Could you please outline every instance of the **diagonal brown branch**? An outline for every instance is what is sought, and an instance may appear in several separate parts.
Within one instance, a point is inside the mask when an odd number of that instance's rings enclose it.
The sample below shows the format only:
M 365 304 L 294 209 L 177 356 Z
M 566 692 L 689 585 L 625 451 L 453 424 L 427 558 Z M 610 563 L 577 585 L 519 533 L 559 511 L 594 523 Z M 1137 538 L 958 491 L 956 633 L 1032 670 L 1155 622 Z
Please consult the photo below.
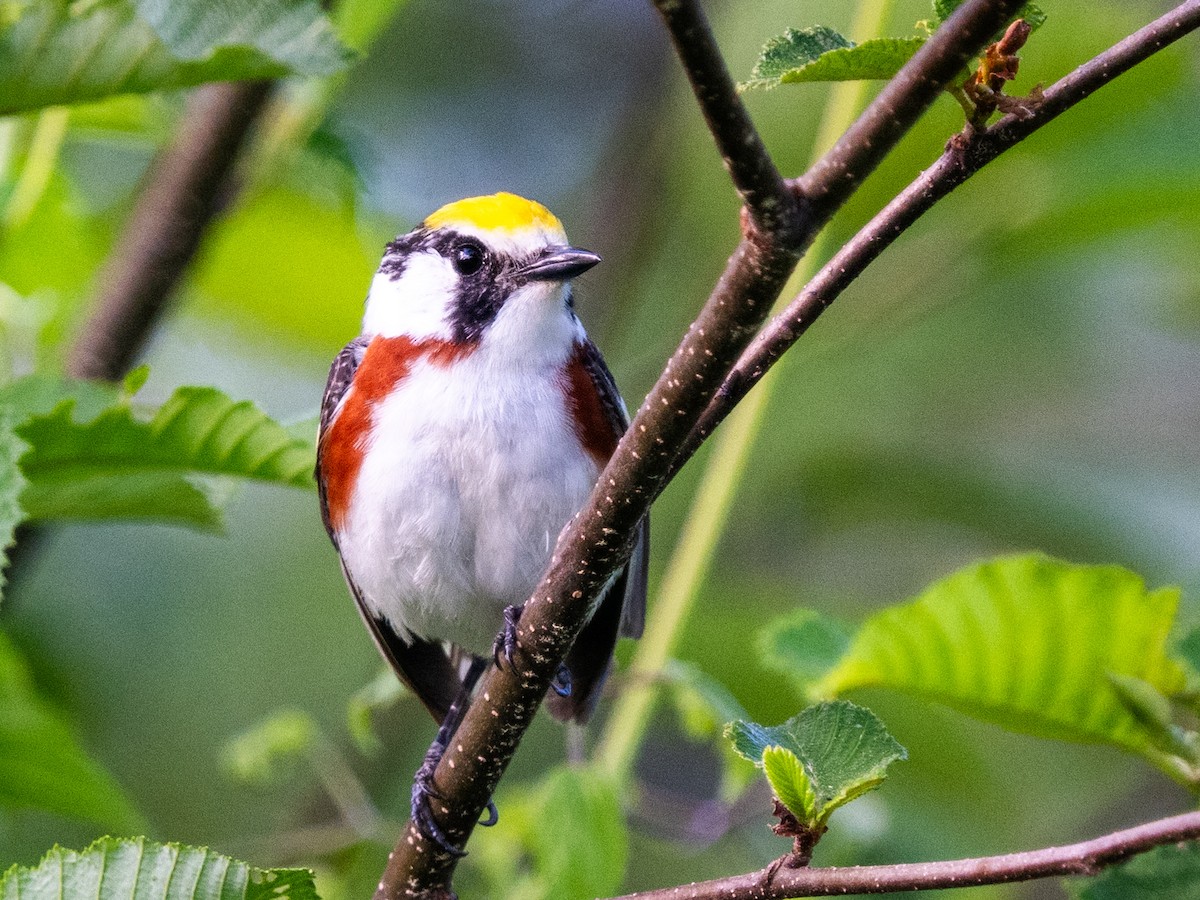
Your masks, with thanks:
M 156 159 L 116 248 L 100 277 L 100 291 L 95 310 L 73 348 L 67 366 L 70 375 L 82 378 L 117 380 L 125 374 L 139 354 L 189 264 L 212 217 L 218 212 L 223 190 L 242 145 L 270 95 L 271 82 L 212 84 L 196 90 L 189 101 L 182 122 L 170 145 Z
M 766 317 L 805 245 L 936 97 L 942 86 L 970 59 L 1020 6 L 1020 0 L 968 0 L 906 65 L 895 87 L 881 92 L 851 132 L 831 150 L 818 175 L 806 178 L 797 229 L 763 230 L 751 223 L 709 298 L 638 413 L 583 510 L 560 537 L 551 566 L 521 616 L 515 667 L 489 670 L 470 709 L 436 771 L 434 780 L 444 798 L 433 810 L 445 832 L 464 843 L 512 757 L 565 652 L 585 620 L 593 598 L 628 555 L 628 537 L 671 475 L 673 460 L 721 381 Z M 375 894 L 378 900 L 409 896 L 450 897 L 450 884 L 457 860 L 430 843 L 410 822 L 402 833 Z M 736 95 L 721 90 L 700 98 L 710 119 L 720 119 L 720 106 Z M 721 144 L 722 151 L 734 154 L 730 172 L 743 171 L 742 150 Z M 695 0 L 676 0 L 670 8 L 695 7 Z M 758 154 L 758 146 L 746 145 L 748 154 Z M 703 21 L 693 8 L 691 21 Z
M 950 143 L 944 154 L 889 203 L 834 256 L 783 311 L 770 322 L 744 352 L 705 411 L 674 465 L 679 469 L 746 394 L 852 282 L 925 212 L 991 161 L 1123 73 L 1200 26 L 1200 0 L 1189 0 L 1085 63 L 1047 89 L 1032 114 L 1007 116 L 986 130 L 965 133 Z
M 769 868 L 741 876 L 628 895 L 617 900 L 782 900 L 789 898 L 906 892 L 1006 883 L 1067 875 L 1087 875 L 1159 846 L 1200 838 L 1200 813 L 1193 812 L 1145 824 L 1077 844 L 997 856 L 924 863 L 838 868 Z

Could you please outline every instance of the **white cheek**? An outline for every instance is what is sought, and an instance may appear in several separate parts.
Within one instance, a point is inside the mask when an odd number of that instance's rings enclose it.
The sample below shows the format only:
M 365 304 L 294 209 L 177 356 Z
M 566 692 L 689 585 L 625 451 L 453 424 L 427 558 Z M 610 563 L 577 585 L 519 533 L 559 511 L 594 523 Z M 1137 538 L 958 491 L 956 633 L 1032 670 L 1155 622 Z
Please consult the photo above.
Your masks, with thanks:
M 400 277 L 394 280 L 391 274 L 381 271 L 375 275 L 369 291 L 363 323 L 364 333 L 370 335 L 450 338 L 450 331 L 446 321 L 446 305 L 457 289 L 457 277 L 449 262 L 436 253 L 417 253 L 409 259 Z

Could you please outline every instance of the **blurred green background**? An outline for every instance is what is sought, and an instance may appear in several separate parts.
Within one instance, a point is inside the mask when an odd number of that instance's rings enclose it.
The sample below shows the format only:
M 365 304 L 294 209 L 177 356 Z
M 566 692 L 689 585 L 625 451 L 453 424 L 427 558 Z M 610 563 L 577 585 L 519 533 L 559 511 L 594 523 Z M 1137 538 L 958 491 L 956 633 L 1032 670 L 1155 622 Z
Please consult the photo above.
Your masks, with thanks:
M 763 623 L 801 604 L 853 621 L 975 559 L 1035 548 L 1079 562 L 1121 562 L 1156 584 L 1182 584 L 1189 624 L 1200 585 L 1200 46 L 1193 37 L 1159 54 L 1001 159 L 937 207 L 862 277 L 793 351 L 680 655 L 722 681 L 758 722 L 782 721 L 802 705 L 792 686 L 756 663 L 755 638 Z M 504 189 L 541 199 L 564 220 L 573 242 L 606 258 L 577 288 L 579 310 L 633 408 L 643 398 L 738 240 L 737 200 L 648 3 L 565 0 L 407 0 L 339 88 L 317 132 L 260 172 L 207 240 L 198 264 L 146 357 L 152 373 L 143 398 L 161 401 L 179 384 L 214 384 L 288 422 L 315 414 L 330 359 L 357 332 L 362 300 L 383 244 L 444 201 Z M 331 817 L 315 781 L 302 770 L 269 790 L 238 784 L 219 764 L 225 742 L 282 706 L 310 711 L 340 746 L 387 813 L 403 819 L 411 776 L 434 731 L 424 711 L 408 700 L 380 723 L 387 751 L 371 759 L 351 749 L 345 726 L 347 698 L 381 668 L 347 593 L 310 493 L 249 486 L 232 499 L 224 537 L 153 526 L 78 526 L 56 529 L 18 566 L 0 620 L 32 659 L 40 682 L 66 706 L 89 747 L 126 787 L 159 839 L 210 845 L 261 864 L 313 861 L 305 827 Z M 874 708 L 911 753 L 881 791 L 841 812 L 815 857 L 818 865 L 918 860 L 1000 852 L 1071 841 L 1189 806 L 1189 796 L 1145 765 L 1116 751 L 1025 739 L 916 700 L 867 692 L 853 698 Z M 46 195 L 0 246 L 0 308 L 4 350 L 16 371 L 54 361 L 85 313 L 90 286 L 148 163 L 182 108 L 181 96 L 149 96 L 76 109 Z M 715 801 L 720 763 L 714 748 L 685 739 L 670 709 L 661 707 L 641 761 L 626 889 L 653 887 L 758 868 L 786 849 L 768 830 L 767 795 L 756 790 L 730 809 Z M 1015 93 L 1049 83 L 1169 7 L 1153 2 L 1046 3 L 1047 21 L 1026 47 Z M 734 76 L 747 77 L 761 43 L 790 25 L 849 27 L 851 3 L 709 3 Z M 944 97 L 830 226 L 847 237 L 934 157 L 963 120 L 960 108 Z M 823 86 L 788 86 L 747 99 L 784 173 L 803 170 L 827 91 Z M 82 847 L 96 828 L 33 813 L 0 813 L 0 863 L 34 861 L 53 843 Z M 703 452 L 655 506 L 653 572 L 661 571 L 690 500 Z M 561 730 L 541 721 L 523 746 L 497 802 L 565 755 Z M 1059 897 L 1055 883 L 962 892 L 971 897 Z M 889 32 L 907 35 L 928 4 L 897 0 Z M 364 852 L 362 884 L 373 885 L 382 849 Z M 314 85 L 287 86 L 304 103 Z

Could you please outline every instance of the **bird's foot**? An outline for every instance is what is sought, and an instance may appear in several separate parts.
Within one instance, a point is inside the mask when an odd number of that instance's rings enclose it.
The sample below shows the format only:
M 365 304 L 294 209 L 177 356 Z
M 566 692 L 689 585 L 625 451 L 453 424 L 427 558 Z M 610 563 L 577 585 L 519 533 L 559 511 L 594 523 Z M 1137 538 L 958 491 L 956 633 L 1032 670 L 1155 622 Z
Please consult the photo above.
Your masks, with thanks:
M 446 749 L 446 744 L 438 740 L 432 744 L 414 778 L 411 796 L 411 817 L 418 830 L 441 849 L 455 857 L 460 858 L 466 855 L 466 851 L 454 844 L 448 837 L 434 818 L 431 806 L 432 801 L 443 799 L 433 781 L 434 773 Z
M 508 605 L 504 611 L 504 623 L 493 644 L 493 658 L 497 668 L 502 668 L 506 665 L 511 665 L 517 642 L 517 628 L 523 609 L 523 605 Z
M 466 851 L 454 844 L 432 816 L 431 801 L 443 799 L 433 782 L 433 775 L 446 748 L 436 742 L 427 753 L 425 758 L 415 777 L 411 795 L 411 817 L 421 833 L 435 843 L 439 848 L 453 856 L 460 858 L 467 855 Z M 499 820 L 498 811 L 493 801 L 489 800 L 486 809 L 487 817 L 478 823 L 484 827 L 494 826 Z

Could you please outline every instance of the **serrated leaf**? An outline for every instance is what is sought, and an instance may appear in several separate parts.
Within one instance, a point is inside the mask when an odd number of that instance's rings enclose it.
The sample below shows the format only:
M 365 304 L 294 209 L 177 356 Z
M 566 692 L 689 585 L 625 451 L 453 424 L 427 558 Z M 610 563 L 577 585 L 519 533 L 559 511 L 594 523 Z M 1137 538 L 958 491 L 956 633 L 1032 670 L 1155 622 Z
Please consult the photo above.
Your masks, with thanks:
M 847 626 L 814 610 L 799 609 L 768 624 L 760 634 L 760 653 L 764 662 L 772 668 L 792 677 L 802 689 L 825 674 L 837 662 L 850 646 L 853 631 Z
M 916 600 L 878 612 L 864 623 L 846 654 L 813 689 L 823 697 L 870 685 L 887 686 L 944 703 L 969 714 L 1011 729 L 1045 737 L 1112 744 L 1130 751 L 1150 751 L 1174 740 L 1147 717 L 1134 714 L 1113 685 L 1113 676 L 1137 679 L 1168 698 L 1180 691 L 1186 682 L 1183 666 L 1166 655 L 1166 644 L 1180 596 L 1175 587 L 1149 592 L 1140 577 L 1120 567 L 1076 565 L 1034 554 L 1001 558 L 966 568 L 931 586 Z
M 778 726 L 770 727 L 751 722 L 739 721 L 731 723 L 726 732 L 737 752 L 761 767 L 765 767 L 765 755 L 770 747 L 781 748 L 795 757 L 807 776 L 808 786 L 796 780 L 776 788 L 776 795 L 806 826 L 821 827 L 836 808 L 879 785 L 892 762 L 908 758 L 905 749 L 894 739 L 880 720 L 869 710 L 846 701 L 830 701 L 814 705 Z M 781 781 L 790 775 L 790 763 L 772 753 L 773 770 Z M 780 787 L 802 808 L 794 808 L 779 791 Z M 810 791 L 813 797 L 811 804 L 805 799 Z
M 755 65 L 750 80 L 741 84 L 739 88 L 769 88 L 788 83 L 858 80 L 878 80 L 892 78 L 924 43 L 925 37 L 871 39 L 858 45 L 823 25 L 805 29 L 790 29 L 765 44 Z
M 38 692 L 19 652 L 6 635 L 0 632 L 0 806 L 16 809 L 40 810 L 117 829 L 139 829 L 142 825 L 140 818 L 113 778 L 82 749 L 76 736 L 61 715 Z
M 134 0 L 137 10 L 178 58 L 190 60 L 206 60 L 223 48 L 251 48 L 295 74 L 326 75 L 341 70 L 354 57 L 339 41 L 335 31 L 316 0 L 229 0 L 219 3 L 188 0 Z
M 74 400 L 66 400 L 47 414 L 32 417 L 16 430 L 30 448 L 20 461 L 28 483 L 21 500 L 31 519 L 101 520 L 114 518 L 163 521 L 212 529 L 220 526 L 218 506 L 220 486 L 204 476 L 228 476 L 312 488 L 313 447 L 290 434 L 248 401 L 236 402 L 214 388 L 182 387 L 148 420 L 127 403 L 118 402 L 87 422 L 74 419 Z
M 204 848 L 155 843 L 144 838 L 121 839 L 105 837 L 81 852 L 54 847 L 36 867 L 11 867 L 0 880 L 0 900 L 108 900 L 125 897 L 155 897 L 164 900 L 318 900 L 311 871 L 299 869 L 259 869 Z
M 780 746 L 768 746 L 762 751 L 761 761 L 762 767 L 774 794 L 797 818 L 802 823 L 814 828 L 818 818 L 816 793 L 799 757 L 790 750 Z
M 854 44 L 838 32 L 825 26 L 814 26 L 803 29 L 789 28 L 781 35 L 769 39 L 764 45 L 752 70 L 750 84 L 755 85 L 759 82 L 777 83 L 786 72 L 813 63 L 825 53 L 833 50 L 851 48 Z
M 277 0 L 207 3 L 196 0 L 99 0 L 89 3 L 70 3 L 63 0 L 17 4 L 16 18 L 0 31 L 0 115 L 58 105 L 91 101 L 119 94 L 140 93 L 185 87 L 207 82 L 281 77 L 292 74 L 326 75 L 344 67 L 352 55 L 339 42 L 315 0 Z
M 114 385 L 105 382 L 73 379 L 54 374 L 37 374 L 24 377 L 0 388 L 0 405 L 11 406 L 18 421 L 35 416 L 48 414 L 65 401 L 73 401 L 75 416 L 82 420 L 92 419 L 120 400 L 122 390 Z
M 1087 879 L 1072 879 L 1065 882 L 1072 896 L 1082 900 L 1200 900 L 1200 846 L 1195 841 L 1184 844 L 1159 847 L 1106 870 L 1100 875 Z

